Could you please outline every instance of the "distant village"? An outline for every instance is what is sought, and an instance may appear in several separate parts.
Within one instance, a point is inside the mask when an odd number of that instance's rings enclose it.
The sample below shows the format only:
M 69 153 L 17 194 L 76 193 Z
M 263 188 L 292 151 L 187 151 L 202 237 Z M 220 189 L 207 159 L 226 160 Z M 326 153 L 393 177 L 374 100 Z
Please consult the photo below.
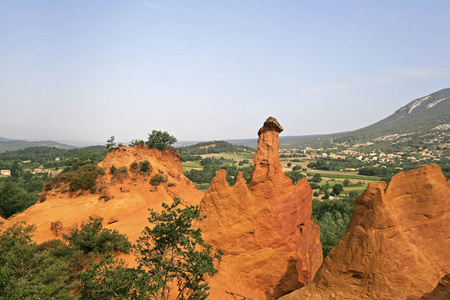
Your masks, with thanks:
M 357 160 L 374 166 L 375 167 L 379 166 L 383 167 L 389 164 L 400 164 L 405 162 L 414 163 L 427 163 L 438 162 L 443 158 L 439 154 L 427 149 L 420 149 L 417 151 L 388 153 L 381 151 L 374 150 L 369 152 L 362 152 L 351 149 L 340 150 L 336 147 L 327 149 L 307 147 L 301 150 L 293 149 L 280 149 L 280 158 L 301 157 L 308 160 L 315 160 L 319 159 L 332 160 Z M 359 170 L 356 168 L 345 168 L 339 171 L 352 172 Z M 364 146 L 371 146 L 371 144 L 367 144 Z
M 34 169 L 23 169 L 24 172 L 29 172 L 32 174 L 39 174 L 56 175 L 62 172 L 62 170 L 61 169 L 57 170 L 53 170 L 41 168 L 36 168 Z M 4 170 L 0 170 L 0 175 L 3 176 L 10 176 L 11 174 L 11 170 L 6 169 Z M 26 164 L 32 162 L 29 160 L 25 160 L 27 161 L 22 161 L 23 164 Z M 55 158 L 55 161 L 60 161 L 60 158 Z

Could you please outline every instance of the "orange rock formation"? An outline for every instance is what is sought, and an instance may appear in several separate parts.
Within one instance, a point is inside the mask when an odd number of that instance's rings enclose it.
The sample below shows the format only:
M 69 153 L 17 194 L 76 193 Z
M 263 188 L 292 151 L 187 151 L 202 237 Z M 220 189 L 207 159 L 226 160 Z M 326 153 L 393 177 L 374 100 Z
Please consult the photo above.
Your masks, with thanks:
M 300 299 L 416 299 L 433 290 L 443 276 L 450 272 L 450 182 L 446 180 L 438 165 L 427 165 L 419 169 L 397 174 L 387 186 L 384 182 L 370 184 L 366 191 L 356 200 L 355 207 L 346 235 L 330 253 L 317 273 L 313 283 L 282 298 L 283 300 Z
M 225 253 L 217 275 L 211 279 L 211 299 L 235 299 L 229 292 L 255 299 L 274 299 L 309 283 L 322 262 L 322 252 L 319 236 L 319 228 L 311 218 L 312 204 L 312 191 L 306 179 L 299 181 L 296 185 L 284 174 L 279 160 L 278 143 L 279 132 L 283 130 L 278 121 L 270 116 L 259 131 L 258 150 L 254 158 L 254 166 L 251 183 L 248 188 L 242 174 L 238 175 L 235 186 L 230 187 L 226 180 L 226 171 L 219 170 L 201 202 L 202 213 L 208 217 L 200 223 L 206 241 Z
M 196 189 L 193 183 L 188 180 L 182 173 L 181 157 L 176 153 L 169 151 L 162 152 L 144 147 L 131 147 L 121 146 L 113 149 L 105 156 L 104 161 L 97 165 L 105 169 L 106 175 L 96 180 L 100 193 L 91 194 L 88 190 L 80 195 L 72 195 L 68 192 L 63 193 L 61 189 L 50 191 L 44 203 L 37 203 L 25 211 L 10 218 L 8 223 L 11 224 L 18 221 L 25 221 L 30 224 L 35 224 L 37 228 L 34 238 L 39 243 L 55 237 L 59 233 L 76 226 L 80 227 L 85 220 L 102 217 L 104 226 L 113 229 L 117 229 L 128 236 L 133 243 L 140 235 L 143 228 L 149 224 L 147 219 L 149 215 L 148 208 L 161 210 L 161 202 L 170 203 L 176 195 L 183 200 L 194 205 L 198 204 L 205 193 Z M 131 171 L 130 167 L 133 162 L 142 162 L 146 160 L 150 162 L 151 174 L 141 174 Z M 109 170 L 113 164 L 118 169 L 126 166 L 129 171 L 114 179 Z M 165 178 L 163 183 L 156 188 L 149 184 L 149 179 L 156 174 L 160 174 Z M 133 264 L 135 258 L 131 255 L 125 259 Z

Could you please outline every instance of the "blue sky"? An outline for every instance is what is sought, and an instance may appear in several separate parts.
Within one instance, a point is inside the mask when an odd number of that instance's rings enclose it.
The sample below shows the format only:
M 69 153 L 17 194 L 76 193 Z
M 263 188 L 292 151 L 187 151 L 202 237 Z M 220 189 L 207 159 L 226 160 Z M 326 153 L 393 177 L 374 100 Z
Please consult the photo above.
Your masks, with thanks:
M 285 128 L 283 135 L 301 135 L 338 132 L 361 128 L 386 117 L 412 100 L 450 86 L 450 1 L 269 1 L 259 0 L 219 1 L 195 0 L 173 1 L 132 0 L 124 1 L 0 1 L 0 136 L 17 139 L 35 139 L 104 141 L 112 135 L 119 141 L 126 143 L 135 138 L 145 139 L 153 129 L 168 131 L 180 140 L 201 140 L 255 138 L 259 128 L 268 116 L 275 116 Z

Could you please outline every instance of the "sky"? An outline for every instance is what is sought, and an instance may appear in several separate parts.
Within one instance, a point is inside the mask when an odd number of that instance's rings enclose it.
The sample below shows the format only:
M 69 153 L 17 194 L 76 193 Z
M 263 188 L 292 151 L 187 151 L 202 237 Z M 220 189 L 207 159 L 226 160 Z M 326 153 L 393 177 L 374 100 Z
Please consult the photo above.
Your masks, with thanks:
M 311 135 L 356 130 L 381 120 L 413 100 L 450 86 L 450 1 L 383 1 L 324 1 L 208 0 L 46 1 L 0 0 L 0 137 L 15 139 L 71 141 L 105 141 L 114 134 L 117 142 L 127 143 L 132 139 L 145 139 L 152 130 L 167 131 L 181 141 L 198 141 L 257 138 L 257 132 L 267 117 L 274 116 L 285 129 L 282 135 Z

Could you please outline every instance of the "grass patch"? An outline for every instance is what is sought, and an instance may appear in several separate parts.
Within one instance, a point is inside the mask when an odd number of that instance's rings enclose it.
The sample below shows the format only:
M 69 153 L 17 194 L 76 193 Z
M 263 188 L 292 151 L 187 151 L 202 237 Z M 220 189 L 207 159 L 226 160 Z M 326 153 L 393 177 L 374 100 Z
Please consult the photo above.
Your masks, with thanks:
M 373 176 L 366 176 L 354 174 L 346 174 L 332 173 L 328 173 L 321 171 L 323 172 L 307 172 L 305 173 L 309 176 L 314 176 L 314 174 L 319 173 L 322 175 L 322 178 L 328 177 L 329 178 L 338 178 L 347 179 L 364 180 L 377 182 L 381 180 L 381 177 Z
M 203 183 L 199 184 L 195 184 L 195 185 L 198 190 L 205 191 L 209 188 L 210 184 L 211 183 Z

